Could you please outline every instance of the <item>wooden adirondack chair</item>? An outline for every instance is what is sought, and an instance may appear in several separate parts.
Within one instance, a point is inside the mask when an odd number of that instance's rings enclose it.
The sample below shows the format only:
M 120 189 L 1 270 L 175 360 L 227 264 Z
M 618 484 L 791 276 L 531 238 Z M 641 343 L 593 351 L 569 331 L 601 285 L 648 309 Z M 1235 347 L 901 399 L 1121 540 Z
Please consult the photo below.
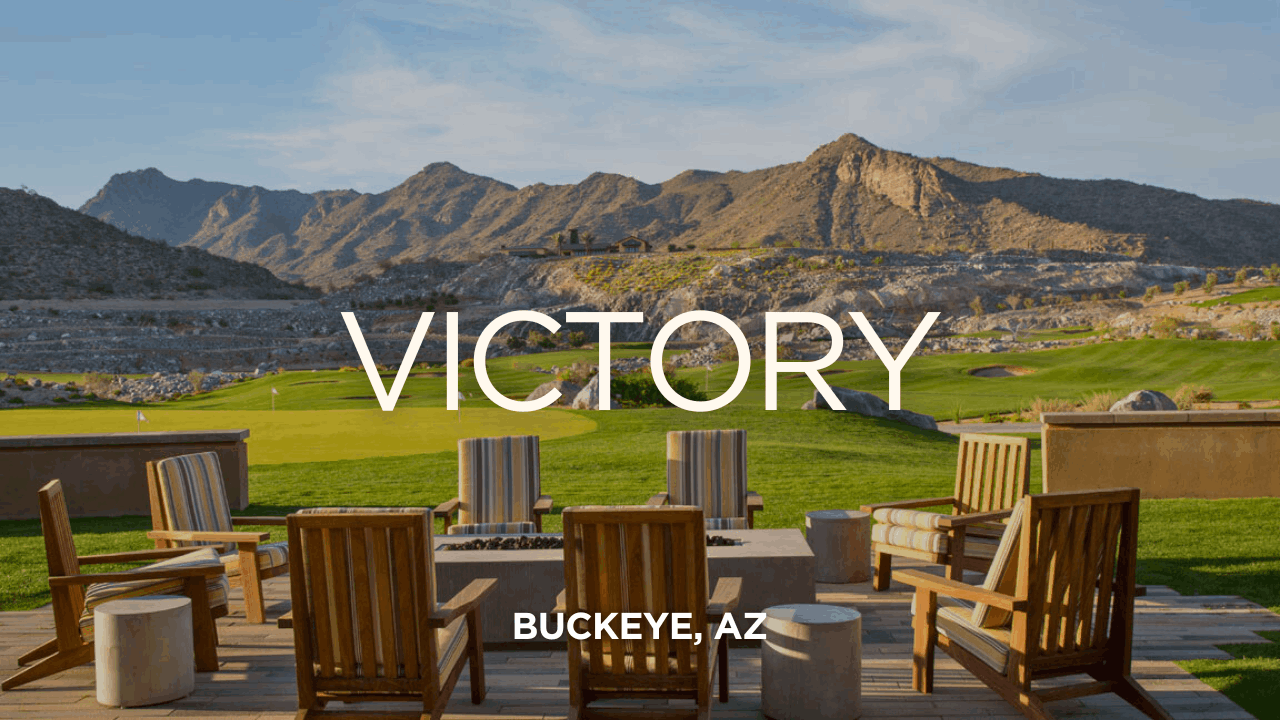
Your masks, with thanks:
M 446 532 L 452 535 L 542 533 L 542 515 L 552 511 L 553 499 L 541 493 L 540 476 L 540 442 L 538 436 L 507 436 L 459 439 L 459 495 L 435 508 L 432 515 L 443 519 Z M 457 524 L 452 520 L 456 512 L 458 517 Z
M 77 556 L 61 484 L 55 479 L 39 490 L 39 504 L 49 572 L 49 579 L 56 636 L 18 658 L 18 665 L 39 661 L 5 680 L 0 688 L 5 691 L 94 660 L 93 608 L 111 600 L 159 594 L 183 594 L 191 598 L 196 670 L 210 673 L 218 668 L 216 618 L 226 615 L 229 586 L 215 551 L 185 549 L 136 551 L 87 556 Z M 116 563 L 164 559 L 159 563 L 129 571 L 86 574 L 79 572 L 82 565 Z
M 231 517 L 217 453 L 205 452 L 147 462 L 148 483 L 153 529 L 148 534 L 158 548 L 194 548 L 208 545 L 216 548 L 232 582 L 242 587 L 245 603 L 246 619 L 251 623 L 265 623 L 265 609 L 261 585 L 263 580 L 282 575 L 289 571 L 288 543 L 267 543 L 269 532 L 234 531 L 235 525 L 285 525 L 285 517 Z
M 722 617 L 736 607 L 741 589 L 741 578 L 721 578 L 709 600 L 704 519 L 700 508 L 643 506 L 620 508 L 574 507 L 564 510 L 565 566 L 566 588 L 556 609 L 570 617 L 575 613 L 687 613 L 691 614 L 690 631 L 703 633 L 703 642 L 673 638 L 669 623 L 656 636 L 648 622 L 640 621 L 641 640 L 568 639 L 570 702 L 580 717 L 589 712 L 591 717 L 636 714 L 652 718 L 653 708 L 587 708 L 593 702 L 622 698 L 682 698 L 695 700 L 697 719 L 709 717 L 715 666 L 719 663 L 719 700 L 728 701 L 727 643 L 724 637 L 713 646 L 712 636 Z
M 913 688 L 921 692 L 932 693 L 934 648 L 938 646 L 1032 720 L 1054 718 L 1044 703 L 1102 693 L 1114 692 L 1153 719 L 1171 720 L 1171 716 L 1131 677 L 1134 596 L 1141 594 L 1135 583 L 1139 505 L 1139 490 L 1125 489 L 1032 495 L 1019 502 L 983 586 L 976 587 L 915 570 L 895 572 L 895 579 L 915 587 Z M 1034 690 L 1035 680 L 1077 674 L 1091 675 L 1090 682 Z
M 746 430 L 702 430 L 698 431 L 672 431 L 667 433 L 667 491 L 653 495 L 646 504 L 657 506 L 668 504 L 697 506 L 703 509 L 707 529 L 716 530 L 754 528 L 754 513 L 764 511 L 763 499 L 759 494 L 747 489 Z
M 883 591 L 889 587 L 892 557 L 896 555 L 948 566 L 948 578 L 961 581 L 965 569 L 986 571 L 1005 530 L 1000 521 L 1008 517 L 1017 501 L 1030 492 L 1029 439 L 977 434 L 961 434 L 958 455 L 954 496 L 863 505 L 860 510 L 871 513 L 877 524 L 872 529 L 874 561 L 874 590 Z M 921 510 L 921 508 L 951 505 L 951 515 Z
M 471 702 L 480 704 L 486 695 L 479 604 L 498 585 L 495 579 L 476 579 L 445 604 L 437 604 L 429 508 L 316 508 L 288 516 L 288 537 L 296 565 L 291 575 L 292 609 L 289 622 L 294 632 L 300 719 L 320 715 L 328 701 L 408 701 L 420 703 L 422 708 L 403 717 L 439 719 L 466 662 L 470 663 Z

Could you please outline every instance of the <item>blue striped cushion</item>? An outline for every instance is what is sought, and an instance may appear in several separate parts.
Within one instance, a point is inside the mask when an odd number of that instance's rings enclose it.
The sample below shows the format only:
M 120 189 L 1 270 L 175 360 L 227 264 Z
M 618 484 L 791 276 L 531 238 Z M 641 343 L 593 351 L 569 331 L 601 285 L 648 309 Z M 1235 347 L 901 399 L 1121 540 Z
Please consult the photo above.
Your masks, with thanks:
M 459 440 L 458 521 L 460 525 L 523 522 L 532 519 L 534 505 L 541 495 L 540 476 L 540 445 L 538 436 L 507 436 L 487 438 L 468 438 Z
M 747 519 L 744 517 L 734 517 L 732 518 L 705 518 L 705 524 L 707 530 L 743 530 L 747 529 Z
M 168 530 L 185 531 L 230 532 L 233 528 L 225 487 L 216 452 L 204 452 L 173 457 L 156 462 L 160 494 Z M 177 547 L 213 545 L 220 546 L 225 544 L 202 541 L 174 541 Z
M 447 531 L 448 535 L 494 535 L 531 534 L 536 533 L 536 525 L 532 522 L 510 522 L 508 523 L 476 523 L 451 525 Z
M 86 587 L 84 611 L 79 622 L 86 640 L 92 638 L 93 611 L 95 607 L 112 600 L 159 595 L 183 595 L 183 580 L 179 579 L 116 581 L 90 584 Z M 168 559 L 140 568 L 134 568 L 132 572 L 169 567 L 186 567 L 218 564 L 218 555 L 213 548 L 202 548 L 175 558 Z M 209 578 L 207 589 L 211 608 L 226 607 L 230 589 L 226 575 L 221 574 Z
M 257 561 L 259 569 L 267 570 L 288 564 L 289 558 L 287 541 L 278 543 L 260 544 L 257 548 Z M 238 552 L 229 552 L 220 558 L 228 576 L 238 576 L 240 572 L 240 561 Z
M 700 431 L 672 431 L 667 434 L 667 489 L 671 505 L 688 505 L 701 507 L 708 518 L 743 518 L 745 528 L 747 487 L 746 430 L 704 430 Z

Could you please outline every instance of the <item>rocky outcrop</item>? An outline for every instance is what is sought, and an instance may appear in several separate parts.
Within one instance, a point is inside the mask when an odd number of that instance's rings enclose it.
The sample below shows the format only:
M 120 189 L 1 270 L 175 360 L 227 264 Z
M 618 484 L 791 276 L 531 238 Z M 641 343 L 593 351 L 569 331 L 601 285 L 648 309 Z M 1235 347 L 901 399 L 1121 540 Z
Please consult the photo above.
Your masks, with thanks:
M 1178 410 L 1176 403 L 1166 395 L 1160 392 L 1152 390 L 1137 390 L 1112 405 L 1108 411 L 1113 412 L 1169 411 Z
M 600 395 L 599 384 L 599 374 L 597 374 L 584 386 L 574 398 L 571 405 L 574 409 L 595 410 L 599 410 L 599 399 Z
M 565 380 L 554 380 L 543 383 L 536 388 L 526 397 L 526 401 L 536 400 L 555 390 L 561 392 L 557 404 L 567 404 L 574 401 L 582 390 L 581 386 Z
M 872 417 L 883 418 L 900 422 L 928 430 L 937 430 L 937 424 L 932 416 L 904 410 L 890 410 L 887 402 L 870 393 L 833 386 L 831 389 L 846 411 Z M 819 391 L 815 390 L 814 398 L 803 405 L 801 409 L 832 409 Z

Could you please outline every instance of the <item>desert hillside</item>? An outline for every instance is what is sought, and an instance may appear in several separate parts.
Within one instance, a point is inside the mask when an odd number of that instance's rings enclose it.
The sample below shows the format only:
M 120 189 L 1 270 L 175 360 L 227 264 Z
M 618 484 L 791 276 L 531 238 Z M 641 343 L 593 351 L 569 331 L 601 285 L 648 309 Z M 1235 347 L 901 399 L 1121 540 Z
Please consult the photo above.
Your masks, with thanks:
M 152 169 L 116 175 L 80 210 L 136 234 L 263 265 L 283 277 L 338 285 L 383 263 L 426 258 L 467 259 L 517 245 L 549 245 L 552 234 L 574 226 L 608 243 L 634 233 L 662 251 L 670 244 L 703 248 L 787 246 L 938 255 L 952 251 L 970 253 L 1016 249 L 1036 251 L 1069 250 L 1117 253 L 1149 262 L 1202 266 L 1268 264 L 1280 258 L 1280 205 L 1246 200 L 1215 201 L 1171 190 L 1116 180 L 1066 180 L 940 158 L 925 159 L 877 147 L 854 135 L 846 135 L 799 162 L 748 172 L 686 171 L 661 184 L 646 184 L 626 176 L 597 173 L 574 185 L 535 185 L 519 188 L 442 163 L 433 164 L 384 193 L 276 191 L 196 180 L 177 182 Z
M 194 247 L 174 247 L 130 234 L 97 219 L 63 207 L 49 199 L 23 191 L 0 188 L 0 298 L 138 297 L 184 295 L 211 297 L 273 298 L 285 299 L 311 297 L 312 291 L 282 281 L 262 267 L 217 256 Z

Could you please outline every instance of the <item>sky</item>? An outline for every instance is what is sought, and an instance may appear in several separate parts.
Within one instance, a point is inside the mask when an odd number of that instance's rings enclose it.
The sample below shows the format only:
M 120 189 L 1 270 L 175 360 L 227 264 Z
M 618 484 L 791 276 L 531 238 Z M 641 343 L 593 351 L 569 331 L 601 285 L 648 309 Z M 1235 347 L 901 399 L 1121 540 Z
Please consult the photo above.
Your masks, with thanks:
M 1280 199 L 1280 1 L 1077 2 L 870 0 L 855 2 L 569 2 L 554 0 L 317 3 L 262 0 L 251 2 L 8 3 L 0 17 L 0 187 L 24 186 L 74 209 L 117 173 L 154 166 L 175 179 L 199 178 L 279 189 L 384 191 L 437 160 L 515 185 L 574 183 L 599 170 L 658 184 L 688 169 L 749 170 L 802 160 L 821 145 L 851 132 L 887 149 L 1072 178 L 1118 178 L 1218 198 Z

